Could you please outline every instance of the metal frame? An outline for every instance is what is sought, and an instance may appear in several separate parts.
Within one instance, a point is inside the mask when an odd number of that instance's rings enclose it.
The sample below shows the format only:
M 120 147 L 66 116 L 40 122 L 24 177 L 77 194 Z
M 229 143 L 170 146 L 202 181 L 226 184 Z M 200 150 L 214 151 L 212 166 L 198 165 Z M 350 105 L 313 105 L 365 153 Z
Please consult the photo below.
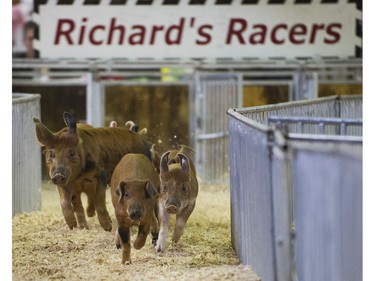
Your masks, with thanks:
M 362 128 L 362 120 L 356 119 L 344 119 L 336 118 L 306 117 L 272 116 L 268 116 L 268 123 L 272 126 L 274 122 L 276 128 L 283 129 L 284 126 L 291 125 L 296 125 L 296 133 L 307 133 L 306 127 L 310 125 L 316 125 L 312 127 L 317 133 L 322 135 L 327 133 L 332 134 L 347 135 L 347 126 L 353 126 Z M 333 125 L 334 129 L 328 132 L 324 132 L 329 125 Z M 287 129 L 288 133 L 291 130 Z M 287 127 L 291 128 L 291 126 Z M 311 126 L 309 129 L 311 130 Z
M 188 67 L 188 73 L 190 68 L 189 64 L 178 65 L 174 64 L 148 63 L 130 64 L 119 61 L 92 61 L 86 60 L 82 61 L 60 60 L 41 60 L 37 59 L 25 60 L 15 59 L 13 62 L 13 85 L 20 85 L 57 86 L 86 86 L 86 119 L 88 123 L 94 126 L 104 126 L 104 121 L 105 111 L 104 107 L 105 87 L 115 85 L 180 85 L 192 87 L 191 74 L 186 74 L 181 81 L 161 81 L 161 78 L 167 74 L 159 72 L 162 67 Z M 180 74 L 169 73 L 168 76 L 178 76 L 180 79 Z M 111 77 L 116 77 L 116 79 L 111 80 Z M 140 80 L 146 76 L 146 80 Z M 189 90 L 190 94 L 193 91 Z
M 265 281 L 316 280 L 360 280 L 362 275 L 361 266 L 361 257 L 362 249 L 361 230 L 362 136 L 358 135 L 353 136 L 309 134 L 284 131 L 269 124 L 279 120 L 305 121 L 311 118 L 312 122 L 318 124 L 324 120 L 330 123 L 339 124 L 344 119 L 318 118 L 320 112 L 330 116 L 351 115 L 360 118 L 357 114 L 349 114 L 340 107 L 350 106 L 350 112 L 361 106 L 361 95 L 351 97 L 334 97 L 249 108 L 228 109 L 230 138 L 232 243 L 242 263 L 250 264 L 260 277 Z M 327 207 L 317 210 L 310 204 L 308 209 L 304 211 L 304 200 L 309 200 L 309 190 L 313 191 L 315 197 L 327 195 L 332 205 L 320 203 Z M 310 221 L 322 228 L 318 235 L 312 231 Z M 346 120 L 361 127 L 361 120 Z M 324 233 L 335 233 L 328 241 Z M 328 173 L 332 164 L 340 167 Z M 314 170 L 313 176 L 308 177 L 308 172 Z M 305 111 L 309 117 L 301 117 Z M 315 258 L 322 253 L 325 257 Z M 311 246 L 315 245 L 316 254 Z M 327 173 L 322 178 L 321 173 Z M 335 248 L 330 248 L 331 243 Z

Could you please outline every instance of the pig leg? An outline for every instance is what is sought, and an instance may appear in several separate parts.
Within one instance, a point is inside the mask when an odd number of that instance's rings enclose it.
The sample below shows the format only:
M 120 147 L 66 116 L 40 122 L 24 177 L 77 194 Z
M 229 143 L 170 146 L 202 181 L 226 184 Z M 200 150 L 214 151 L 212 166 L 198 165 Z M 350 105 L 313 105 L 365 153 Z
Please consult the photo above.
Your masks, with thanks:
M 81 199 L 81 195 L 79 192 L 78 194 L 74 194 L 72 197 L 72 201 L 74 212 L 75 212 L 78 223 L 78 227 L 82 229 L 84 229 L 82 228 L 88 229 L 88 226 L 86 221 L 85 214 Z
M 166 246 L 166 242 L 168 234 L 168 230 L 169 220 L 170 215 L 165 210 L 163 202 L 160 199 L 159 204 L 159 216 L 160 230 L 156 246 L 156 251 L 158 252 L 162 252 L 165 250 Z
M 183 234 L 186 223 L 191 214 L 194 209 L 195 205 L 195 201 L 193 204 L 186 206 L 186 207 L 181 213 L 176 215 L 176 222 L 172 239 L 173 242 L 177 243 L 182 235 Z
M 98 185 L 97 185 L 95 197 L 95 208 L 97 212 L 99 222 L 103 228 L 103 229 L 107 231 L 111 231 L 112 230 L 112 226 L 110 217 L 106 207 L 106 190 L 104 186 Z
M 91 181 L 84 181 L 83 186 L 84 184 L 84 189 L 86 196 L 87 194 L 87 199 L 88 207 L 87 205 L 86 212 L 88 217 L 92 217 L 95 216 L 95 203 L 94 205 L 95 199 L 95 188 L 96 184 Z
M 65 186 L 57 186 L 58 188 L 59 193 L 60 197 L 60 203 L 62 210 L 63 215 L 67 224 L 70 229 L 72 229 L 75 227 L 77 227 L 77 223 L 72 204 L 72 194 L 71 189 Z
M 138 229 L 138 235 L 135 241 L 134 242 L 134 248 L 138 250 L 142 248 L 145 244 L 146 239 L 148 234 L 149 234 L 150 230 L 150 224 L 146 224 L 148 225 L 140 225 Z
M 131 262 L 130 254 L 131 250 L 130 239 L 130 231 L 129 227 L 123 226 L 119 226 L 117 230 L 117 235 L 116 244 L 119 243 L 121 247 L 122 251 L 122 263 L 125 264 L 130 264 Z
M 96 215 L 95 214 L 94 194 L 90 194 L 89 196 L 88 194 L 88 205 L 86 209 L 86 212 L 88 217 L 92 217 Z
M 151 228 L 152 242 L 153 246 L 156 246 L 157 240 L 158 240 L 159 226 L 158 220 L 154 212 L 152 215 Z
M 115 244 L 117 249 L 121 249 L 121 241 L 120 236 L 118 232 L 118 228 L 116 232 L 116 237 Z

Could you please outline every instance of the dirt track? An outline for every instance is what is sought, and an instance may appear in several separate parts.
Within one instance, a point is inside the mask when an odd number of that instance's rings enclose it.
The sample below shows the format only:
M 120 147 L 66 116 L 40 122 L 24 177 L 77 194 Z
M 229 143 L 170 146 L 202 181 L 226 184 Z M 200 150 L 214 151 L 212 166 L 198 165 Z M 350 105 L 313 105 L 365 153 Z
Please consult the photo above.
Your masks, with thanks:
M 248 280 L 252 281 L 260 280 L 250 268 L 240 264 L 231 246 L 230 237 L 230 225 L 229 192 L 228 187 L 218 186 L 201 186 L 196 207 L 188 223 L 184 234 L 178 244 L 169 244 L 164 254 L 156 254 L 151 244 L 151 237 L 146 243 L 145 247 L 139 250 L 132 249 L 132 265 L 121 265 L 121 251 L 116 249 L 114 242 L 116 222 L 108 191 L 107 196 L 107 206 L 113 222 L 113 229 L 111 233 L 105 232 L 100 226 L 96 217 L 88 218 L 89 230 L 69 229 L 66 225 L 62 215 L 56 188 L 50 184 L 45 184 L 42 189 L 42 211 L 16 215 L 13 219 L 13 280 L 133 280 Z M 132 242 L 136 232 L 133 228 Z

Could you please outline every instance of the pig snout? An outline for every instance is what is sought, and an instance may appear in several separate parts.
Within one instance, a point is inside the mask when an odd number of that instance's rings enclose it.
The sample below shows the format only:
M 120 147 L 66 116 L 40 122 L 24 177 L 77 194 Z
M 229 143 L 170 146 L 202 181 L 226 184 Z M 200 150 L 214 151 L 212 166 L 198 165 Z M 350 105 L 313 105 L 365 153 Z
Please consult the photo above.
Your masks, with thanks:
M 55 184 L 62 184 L 66 183 L 67 178 L 66 177 L 65 175 L 61 174 L 57 174 L 52 177 L 52 182 Z
M 165 205 L 166 211 L 170 214 L 177 214 L 181 206 L 181 204 L 179 200 L 175 198 L 172 198 L 167 200 Z
M 136 221 L 141 221 L 143 217 L 143 213 L 141 209 L 137 208 L 135 209 L 134 209 L 130 212 L 129 216 L 131 220 Z
M 51 179 L 54 184 L 65 184 L 67 181 L 68 177 L 66 173 L 64 171 L 60 170 L 56 170 L 52 175 Z
M 70 174 L 65 168 L 61 167 L 55 167 L 57 168 L 52 168 L 51 171 L 50 175 L 51 177 L 51 181 L 55 184 L 65 184 L 68 180 Z

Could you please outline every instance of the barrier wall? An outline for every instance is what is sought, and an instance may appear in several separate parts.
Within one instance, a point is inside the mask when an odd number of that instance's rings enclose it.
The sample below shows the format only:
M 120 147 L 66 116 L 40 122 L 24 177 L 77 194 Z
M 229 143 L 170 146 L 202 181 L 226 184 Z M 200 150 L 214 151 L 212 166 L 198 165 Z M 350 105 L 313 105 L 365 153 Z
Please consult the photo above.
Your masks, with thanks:
M 12 215 L 33 211 L 40 210 L 41 206 L 41 150 L 35 135 L 35 126 L 33 122 L 33 117 L 40 117 L 40 94 L 27 94 L 13 93 L 12 100 L 12 186 L 13 202 Z
M 308 116 L 312 119 L 323 116 L 339 120 L 343 118 L 335 118 L 343 112 L 348 116 L 360 118 L 361 109 L 351 105 L 361 106 L 361 97 L 353 97 L 345 98 L 333 97 L 300 102 L 294 102 L 254 108 L 228 110 L 229 121 L 230 179 L 231 199 L 232 243 L 242 263 L 251 265 L 263 281 L 272 280 L 286 281 L 295 280 L 361 280 L 362 276 L 362 137 L 350 135 L 299 133 L 269 126 L 268 120 L 271 115 L 276 119 L 281 116 Z

